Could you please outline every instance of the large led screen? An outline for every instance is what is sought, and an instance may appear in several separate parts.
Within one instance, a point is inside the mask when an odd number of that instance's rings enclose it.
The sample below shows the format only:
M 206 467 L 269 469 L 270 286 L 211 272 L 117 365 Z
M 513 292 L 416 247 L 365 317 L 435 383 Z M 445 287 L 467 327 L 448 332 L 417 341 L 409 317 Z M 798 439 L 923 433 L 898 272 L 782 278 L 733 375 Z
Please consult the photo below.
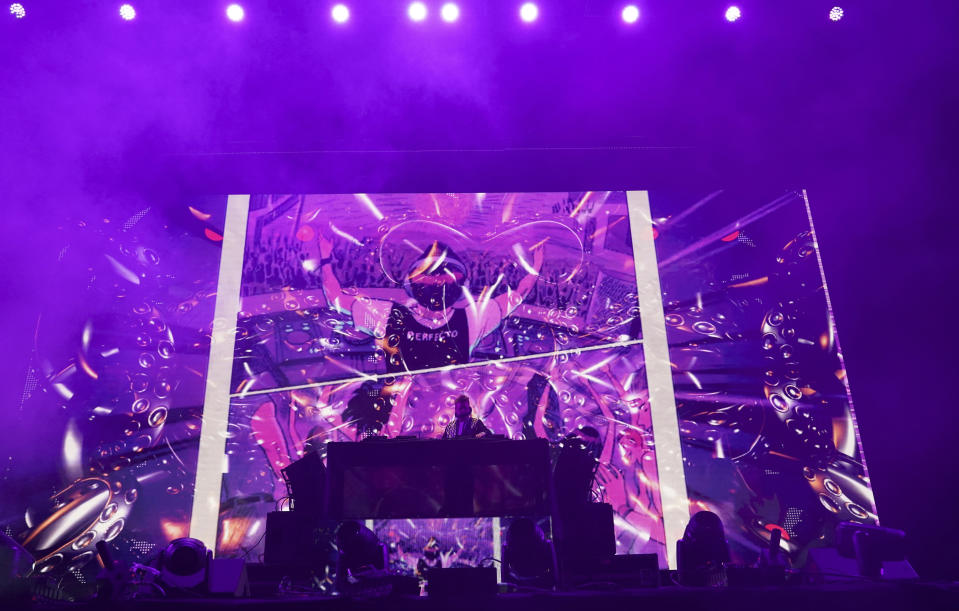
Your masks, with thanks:
M 804 193 L 654 191 L 643 192 L 261 195 L 193 199 L 174 211 L 146 206 L 131 217 L 69 219 L 51 246 L 57 290 L 38 298 L 34 346 L 19 408 L 5 413 L 0 527 L 34 555 L 38 574 L 89 583 L 95 574 L 94 545 L 107 540 L 120 557 L 147 563 L 172 539 L 198 533 L 219 555 L 262 559 L 266 513 L 289 504 L 281 469 L 329 441 L 350 442 L 372 436 L 439 438 L 452 420 L 454 399 L 463 394 L 492 433 L 511 439 L 544 439 L 554 447 L 571 435 L 585 441 L 599 461 L 591 498 L 613 505 L 617 553 L 656 553 L 665 567 L 688 516 L 706 508 L 721 515 L 736 563 L 752 564 L 777 528 L 790 566 L 814 568 L 814 549 L 832 547 L 836 523 L 878 521 L 809 208 Z M 376 520 L 372 525 L 391 550 L 391 567 L 414 574 L 427 566 L 476 565 L 496 556 L 506 519 L 453 518 L 424 520 Z
M 569 435 L 586 436 L 601 464 L 596 499 L 613 503 L 617 514 L 617 549 L 622 553 L 656 552 L 666 561 L 651 418 L 647 398 L 636 274 L 625 193 L 596 193 L 253 196 L 247 220 L 227 444 L 229 469 L 224 478 L 222 502 L 226 507 L 242 507 L 248 525 L 255 520 L 248 499 L 261 499 L 259 517 L 287 492 L 280 471 L 310 449 L 322 450 L 325 441 L 355 440 L 370 435 L 440 438 L 453 416 L 453 401 L 462 394 L 470 398 L 475 413 L 492 432 L 513 439 L 544 438 L 555 445 Z M 218 544 L 221 553 L 245 553 L 258 541 L 257 528 L 243 538 L 230 536 L 236 515 L 223 511 Z M 469 565 L 494 555 L 491 538 L 470 553 L 455 547 L 442 551 Z M 472 528 L 489 531 L 489 523 L 477 520 Z M 422 550 L 422 545 L 397 540 L 398 545 Z M 441 527 L 430 536 L 446 539 Z

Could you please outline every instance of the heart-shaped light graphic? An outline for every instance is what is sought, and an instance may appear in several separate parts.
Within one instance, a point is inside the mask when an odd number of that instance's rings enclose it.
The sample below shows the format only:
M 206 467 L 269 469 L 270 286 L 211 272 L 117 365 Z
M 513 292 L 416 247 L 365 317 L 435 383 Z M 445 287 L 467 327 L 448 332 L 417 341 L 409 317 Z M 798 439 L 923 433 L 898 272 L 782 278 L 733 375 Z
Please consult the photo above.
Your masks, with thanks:
M 517 225 L 488 237 L 478 238 L 442 223 L 425 220 L 410 220 L 398 224 L 389 230 L 381 239 L 378 251 L 378 258 L 382 271 L 391 281 L 400 284 L 414 262 L 436 242 L 442 243 L 465 260 L 473 261 L 476 257 L 483 261 L 496 257 L 506 257 L 513 264 L 529 269 L 532 258 L 529 252 L 538 248 L 545 248 L 547 261 L 563 260 L 571 263 L 566 272 L 549 279 L 543 275 L 539 281 L 560 284 L 567 282 L 582 266 L 584 257 L 582 241 L 573 228 L 561 222 L 550 220 L 538 220 Z

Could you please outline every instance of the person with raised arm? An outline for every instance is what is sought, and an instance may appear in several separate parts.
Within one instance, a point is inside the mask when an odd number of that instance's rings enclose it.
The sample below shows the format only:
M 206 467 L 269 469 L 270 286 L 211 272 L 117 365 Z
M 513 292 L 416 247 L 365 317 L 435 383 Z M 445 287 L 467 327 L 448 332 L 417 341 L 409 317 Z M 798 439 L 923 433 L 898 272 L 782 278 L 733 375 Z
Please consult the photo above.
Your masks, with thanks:
M 378 289 L 375 297 L 363 294 L 362 290 L 348 291 L 343 289 L 332 267 L 332 243 L 322 232 L 318 239 L 320 258 L 318 266 L 324 292 L 331 307 L 351 315 L 355 328 L 373 336 L 387 355 L 386 372 L 395 373 L 442 367 L 469 362 L 472 351 L 484 337 L 497 328 L 503 319 L 519 306 L 535 284 L 544 260 L 544 244 L 532 250 L 532 263 L 520 255 L 520 262 L 527 272 L 514 289 L 510 287 L 499 296 L 491 297 L 492 289 L 485 289 L 477 299 L 468 291 L 466 263 L 447 245 L 435 239 L 409 266 L 402 280 L 402 288 Z

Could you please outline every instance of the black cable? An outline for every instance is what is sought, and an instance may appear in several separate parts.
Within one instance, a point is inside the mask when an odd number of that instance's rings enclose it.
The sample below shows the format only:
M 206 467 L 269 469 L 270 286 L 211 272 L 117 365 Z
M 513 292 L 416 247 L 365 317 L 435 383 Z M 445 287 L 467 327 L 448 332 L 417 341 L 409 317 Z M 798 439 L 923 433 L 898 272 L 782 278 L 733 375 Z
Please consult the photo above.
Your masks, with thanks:
M 244 550 L 246 552 L 240 558 L 246 559 L 249 553 L 255 549 L 260 543 L 264 538 L 266 534 L 266 530 L 264 527 L 264 532 L 253 545 L 248 548 Z

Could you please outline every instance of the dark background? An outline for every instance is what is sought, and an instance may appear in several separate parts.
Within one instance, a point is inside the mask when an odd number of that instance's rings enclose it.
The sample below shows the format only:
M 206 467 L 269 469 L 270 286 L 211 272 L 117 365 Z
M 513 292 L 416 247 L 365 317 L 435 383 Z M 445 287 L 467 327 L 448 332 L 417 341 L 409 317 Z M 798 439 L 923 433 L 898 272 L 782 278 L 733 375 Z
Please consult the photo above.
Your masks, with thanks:
M 533 28 L 515 18 L 517 2 L 465 0 L 460 24 L 408 23 L 403 2 L 359 0 L 350 4 L 354 17 L 346 28 L 331 24 L 326 2 L 245 2 L 246 22 L 226 22 L 220 2 L 138 2 L 135 22 L 120 21 L 113 3 L 92 1 L 27 3 L 27 19 L 0 18 L 0 195 L 3 199 L 0 280 L 0 314 L 4 323 L 2 427 L 24 433 L 44 425 L 18 410 L 38 310 L 56 300 L 70 308 L 70 286 L 50 286 L 67 219 L 123 219 L 149 204 L 176 220 L 195 193 L 256 192 L 551 191 L 640 188 L 698 198 L 717 188 L 745 189 L 772 198 L 791 188 L 808 189 L 881 521 L 910 533 L 913 565 L 927 578 L 958 578 L 956 506 L 953 368 L 958 343 L 953 284 L 956 279 L 954 177 L 959 89 L 956 3 L 847 2 L 840 24 L 825 19 L 832 2 L 743 2 L 743 20 L 727 25 L 722 2 L 647 0 L 635 28 L 620 24 L 618 2 L 541 2 L 543 17 Z

